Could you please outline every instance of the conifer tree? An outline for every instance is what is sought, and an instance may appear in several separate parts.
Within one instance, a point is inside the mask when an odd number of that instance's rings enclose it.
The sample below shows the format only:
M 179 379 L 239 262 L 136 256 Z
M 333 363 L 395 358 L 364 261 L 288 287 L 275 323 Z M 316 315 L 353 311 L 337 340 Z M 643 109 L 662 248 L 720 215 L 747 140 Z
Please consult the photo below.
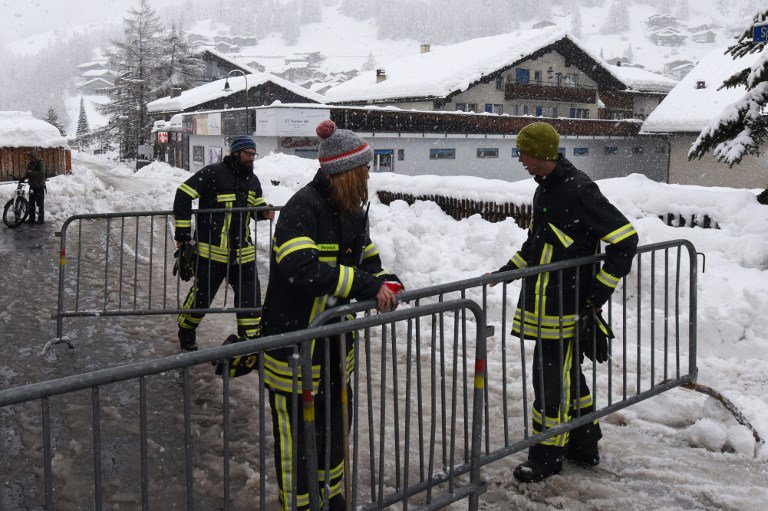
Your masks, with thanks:
M 582 20 L 581 11 L 577 3 L 573 3 L 573 13 L 571 21 L 571 31 L 573 35 L 577 38 L 581 38 L 583 36 L 582 29 Z
M 163 37 L 163 52 L 158 63 L 158 67 L 153 71 L 160 81 L 152 92 L 157 98 L 170 95 L 170 88 L 180 88 L 186 90 L 204 83 L 204 64 L 195 51 L 195 46 L 189 43 L 182 27 L 174 22 L 171 27 Z
M 146 107 L 147 103 L 159 97 L 159 84 L 163 81 L 156 71 L 162 67 L 163 48 L 162 27 L 158 17 L 150 5 L 149 0 L 139 0 L 139 5 L 131 9 L 124 20 L 124 31 L 122 39 L 111 41 L 114 47 L 106 52 L 110 68 L 114 69 L 117 75 L 113 87 L 105 89 L 111 101 L 99 107 L 101 111 L 109 117 L 109 125 L 115 133 L 119 134 L 122 150 L 121 157 L 134 158 L 139 144 L 143 144 L 150 127 Z
M 367 59 L 364 63 L 361 68 L 362 71 L 370 71 L 374 69 L 377 63 L 376 60 L 371 52 L 369 52 Z
M 81 96 L 80 102 L 78 122 L 76 132 L 76 137 L 82 137 L 88 134 L 90 130 L 84 105 L 84 100 Z
M 741 98 L 728 106 L 716 117 L 707 124 L 689 151 L 689 159 L 700 158 L 711 150 L 716 159 L 732 166 L 739 163 L 745 155 L 759 155 L 762 143 L 768 143 L 768 120 L 763 113 L 768 105 L 768 45 L 764 42 L 755 44 L 752 40 L 752 24 L 768 22 L 768 9 L 754 17 L 753 23 L 747 28 L 734 45 L 730 46 L 726 51 L 735 60 L 750 54 L 759 53 L 754 63 L 750 66 L 746 67 L 724 81 L 720 89 L 740 86 L 746 89 Z
M 624 0 L 613 0 L 608 13 L 606 22 L 603 28 L 604 33 L 622 33 L 628 31 L 630 27 L 629 25 L 630 19 L 627 5 Z
M 44 121 L 56 127 L 62 136 L 66 136 L 66 132 L 57 113 L 51 105 L 48 110 Z

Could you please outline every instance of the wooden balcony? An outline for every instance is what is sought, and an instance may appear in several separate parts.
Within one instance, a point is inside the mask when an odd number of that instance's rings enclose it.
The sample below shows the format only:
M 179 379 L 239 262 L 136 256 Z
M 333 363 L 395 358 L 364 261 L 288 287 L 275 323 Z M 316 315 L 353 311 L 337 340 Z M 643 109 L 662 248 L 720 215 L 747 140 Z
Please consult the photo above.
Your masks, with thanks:
M 532 82 L 526 83 L 511 82 L 505 84 L 505 100 L 537 100 L 576 103 L 596 103 L 597 90 L 594 88 L 590 88 L 582 86 L 560 85 L 556 83 L 543 82 L 539 83 Z

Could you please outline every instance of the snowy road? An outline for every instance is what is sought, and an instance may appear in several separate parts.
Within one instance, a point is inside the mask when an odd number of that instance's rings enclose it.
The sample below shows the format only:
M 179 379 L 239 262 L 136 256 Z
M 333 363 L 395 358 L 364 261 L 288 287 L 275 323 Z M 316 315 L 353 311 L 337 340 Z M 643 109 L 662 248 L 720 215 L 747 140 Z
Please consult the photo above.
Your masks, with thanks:
M 717 403 L 681 388 L 609 416 L 603 421 L 602 464 L 595 470 L 566 465 L 562 473 L 540 484 L 521 485 L 512 478 L 512 468 L 525 457 L 522 452 L 483 468 L 483 478 L 489 482 L 487 493 L 481 497 L 482 509 L 565 510 L 709 510 L 762 511 L 768 498 L 768 471 L 766 446 L 743 446 L 743 439 L 732 438 L 733 422 Z M 54 224 L 0 230 L 0 297 L 0 352 L 0 388 L 176 353 L 175 324 L 172 317 L 110 321 L 106 319 L 70 320 L 67 327 L 78 348 L 71 351 L 60 345 L 48 356 L 39 355 L 44 342 L 53 336 L 58 247 Z M 765 438 L 768 434 L 764 395 L 768 395 L 765 330 L 760 327 L 768 302 L 761 292 L 767 279 L 754 251 L 756 241 L 743 242 L 727 232 L 690 230 L 696 244 L 709 255 L 707 273 L 701 275 L 699 381 L 717 388 L 734 400 Z M 435 262 L 459 252 L 463 257 L 452 259 L 453 273 L 433 270 L 443 282 L 476 273 L 490 241 L 517 232 L 517 227 L 497 224 L 489 237 L 482 238 L 488 226 L 472 220 L 456 222 L 424 206 L 373 208 L 374 233 L 383 255 L 397 253 L 393 266 L 404 277 L 423 286 Z M 39 451 L 40 447 L 39 406 L 0 410 L 0 432 L 4 439 L 0 453 L 0 509 L 40 508 Z M 82 208 L 82 195 L 97 195 L 100 208 L 82 212 L 103 211 L 111 203 L 122 209 L 168 209 L 174 185 L 184 174 L 155 177 L 129 174 L 124 167 L 111 171 L 109 162 L 77 161 L 99 180 L 97 190 L 74 188 L 75 183 L 53 187 L 61 212 Z M 75 402 L 54 415 L 56 487 L 61 509 L 82 509 L 90 492 L 89 437 L 89 394 L 83 393 Z M 183 482 L 179 439 L 181 394 L 174 375 L 161 375 L 147 382 L 153 411 L 151 461 L 154 481 L 166 481 L 166 494 L 153 497 L 169 508 L 184 509 L 184 497 L 176 490 Z M 208 367 L 193 372 L 196 460 L 204 467 L 195 475 L 200 509 L 216 507 L 220 501 L 221 468 L 216 460 L 221 448 L 221 384 Z M 136 411 L 135 390 L 126 384 L 101 392 L 105 411 L 118 425 L 107 430 L 105 478 L 112 508 L 135 508 L 135 499 L 120 491 L 120 481 L 135 480 L 135 444 L 118 440 L 135 437 Z M 258 418 L 253 388 L 237 380 L 233 386 L 233 509 L 256 510 L 258 444 L 255 432 Z M 200 345 L 215 346 L 234 328 L 233 318 L 208 316 L 200 328 Z M 637 222 L 648 240 L 657 242 L 673 229 Z M 426 256 L 415 253 L 410 239 L 421 238 Z M 270 187 L 264 191 L 278 197 L 288 195 L 290 190 Z M 498 374 L 498 362 L 489 357 L 489 375 Z M 726 295 L 734 297 L 729 309 L 720 298 Z M 280 178 L 285 182 L 293 178 L 288 172 Z M 19 468 L 37 464 L 36 471 Z M 466 509 L 463 502 L 450 509 Z

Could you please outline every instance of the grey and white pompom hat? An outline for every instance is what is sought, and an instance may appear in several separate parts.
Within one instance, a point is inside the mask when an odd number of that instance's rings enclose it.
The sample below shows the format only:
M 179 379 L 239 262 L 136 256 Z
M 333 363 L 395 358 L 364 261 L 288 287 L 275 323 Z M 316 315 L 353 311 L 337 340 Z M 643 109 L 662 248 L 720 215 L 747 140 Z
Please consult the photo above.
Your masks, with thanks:
M 370 163 L 373 158 L 373 151 L 365 140 L 350 130 L 340 129 L 330 120 L 326 120 L 317 125 L 316 132 L 320 140 L 318 157 L 321 169 L 328 175 L 341 174 Z

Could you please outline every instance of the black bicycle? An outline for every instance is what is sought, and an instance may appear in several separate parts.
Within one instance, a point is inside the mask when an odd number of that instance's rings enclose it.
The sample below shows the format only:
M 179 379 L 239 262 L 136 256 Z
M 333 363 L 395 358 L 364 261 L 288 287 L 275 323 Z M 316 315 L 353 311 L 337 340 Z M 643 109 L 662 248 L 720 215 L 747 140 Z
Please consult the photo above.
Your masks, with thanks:
M 15 179 L 18 179 L 18 185 L 15 194 L 5 205 L 3 213 L 3 221 L 8 228 L 15 228 L 22 224 L 27 218 L 29 214 L 29 202 L 27 198 L 27 190 L 23 178 L 18 178 L 11 176 Z

